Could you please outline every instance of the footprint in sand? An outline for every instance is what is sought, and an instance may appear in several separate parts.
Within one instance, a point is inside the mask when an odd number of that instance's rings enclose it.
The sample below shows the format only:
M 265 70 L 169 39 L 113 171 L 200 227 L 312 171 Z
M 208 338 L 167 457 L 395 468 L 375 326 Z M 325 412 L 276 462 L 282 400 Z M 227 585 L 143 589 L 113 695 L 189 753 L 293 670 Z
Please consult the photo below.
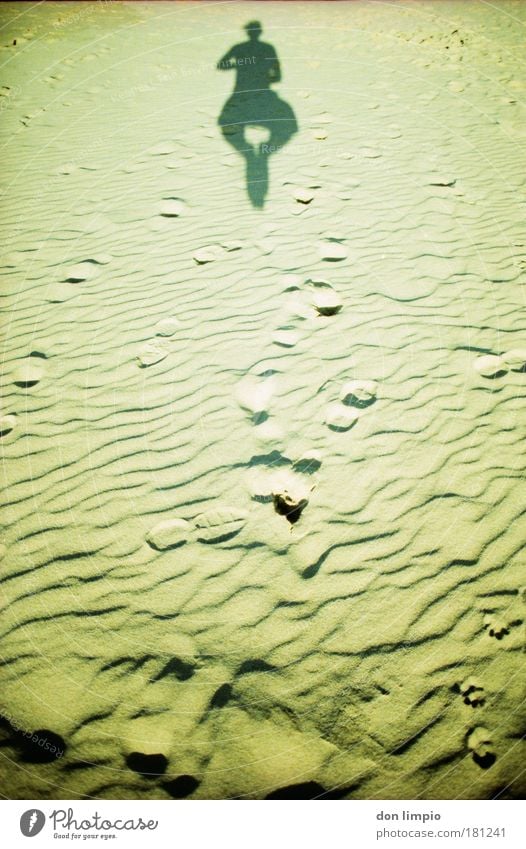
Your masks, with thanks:
M 507 368 L 513 371 L 520 372 L 526 372 L 526 348 L 517 348 L 504 353 L 501 358 Z
M 295 346 L 302 338 L 300 333 L 293 326 L 284 326 L 273 332 L 272 337 L 273 343 L 281 347 L 290 348 Z
M 483 377 L 491 379 L 497 378 L 505 375 L 508 370 L 508 366 L 502 357 L 495 355 L 484 355 L 477 358 L 474 362 L 474 369 Z
M 252 499 L 263 503 L 272 502 L 276 512 L 285 518 L 291 524 L 295 524 L 308 504 L 310 496 L 316 485 L 312 483 L 312 476 L 321 466 L 321 455 L 316 451 L 311 451 L 306 453 L 293 463 L 278 452 L 273 452 L 267 457 L 268 466 L 261 468 L 251 468 L 248 482 L 248 486 Z
M 268 412 L 272 399 L 275 394 L 277 387 L 277 373 L 271 369 L 269 374 L 263 375 L 247 375 L 242 378 L 236 389 L 236 398 L 241 408 L 249 413 L 254 424 L 260 424 L 268 419 Z
M 492 766 L 496 760 L 492 738 L 490 732 L 484 726 L 478 726 L 469 732 L 466 740 L 468 748 L 472 753 L 474 761 L 482 768 L 486 769 Z
M 303 188 L 299 187 L 294 189 L 293 188 L 292 196 L 295 201 L 302 206 L 308 206 L 314 200 L 315 196 L 315 191 L 309 188 Z
M 186 543 L 190 537 L 193 529 L 191 523 L 183 519 L 175 518 L 174 519 L 163 521 L 154 526 L 147 535 L 146 539 L 150 546 L 158 550 L 165 550 L 177 547 Z
M 501 641 L 503 637 L 509 635 L 510 631 L 509 625 L 497 616 L 489 614 L 484 617 L 483 624 L 483 628 L 488 631 L 489 636 Z
M 312 290 L 311 303 L 319 316 L 333 316 L 340 312 L 343 306 L 343 301 L 332 285 L 326 279 L 311 279 L 306 282 L 306 286 Z
M 247 521 L 248 515 L 246 511 L 227 506 L 220 506 L 210 509 L 196 516 L 193 521 L 197 541 L 205 543 L 210 543 L 226 541 L 239 533 L 242 529 Z
M 320 258 L 326 261 L 333 262 L 341 261 L 346 259 L 348 255 L 347 249 L 345 247 L 339 240 L 333 239 L 329 239 L 319 243 L 318 250 Z
M 469 677 L 459 685 L 459 691 L 463 698 L 464 703 L 474 708 L 483 706 L 485 701 L 485 693 L 484 688 L 476 678 Z
M 78 289 L 69 283 L 63 282 L 61 283 L 52 284 L 46 291 L 45 300 L 49 303 L 64 303 L 76 297 L 78 293 Z
M 171 336 L 180 328 L 180 323 L 178 319 L 174 317 L 166 317 L 159 320 L 159 322 L 155 325 L 154 329 L 156 332 L 156 336 L 167 337 Z
M 46 355 L 40 352 L 35 351 L 23 360 L 16 370 L 13 382 L 18 386 L 24 388 L 30 388 L 38 384 L 43 377 L 46 371 Z
M 194 261 L 199 265 L 209 263 L 221 258 L 224 253 L 224 249 L 219 245 L 210 245 L 198 249 L 194 252 L 193 257 Z
M 163 199 L 160 205 L 159 212 L 161 216 L 166 218 L 179 217 L 185 212 L 185 204 L 180 198 L 174 197 L 168 197 Z
M 17 422 L 15 414 L 9 414 L 5 415 L 0 415 L 0 437 L 6 436 L 13 431 L 15 427 Z
M 165 359 L 170 350 L 167 340 L 155 339 L 147 342 L 142 345 L 137 355 L 137 360 L 139 367 L 144 368 L 157 363 Z
M 291 348 L 298 344 L 305 336 L 308 331 L 308 320 L 314 318 L 317 313 L 309 301 L 307 293 L 301 291 L 300 286 L 302 281 L 300 277 L 295 275 L 287 275 L 284 281 L 291 282 L 284 291 L 289 295 L 282 309 L 282 322 L 272 333 L 272 342 L 280 347 Z
M 163 156 L 170 155 L 176 152 L 177 148 L 177 145 L 171 142 L 162 142 L 148 149 L 147 153 L 151 156 Z
M 332 404 L 326 409 L 325 422 L 332 431 L 348 431 L 362 415 L 364 410 L 376 401 L 377 385 L 374 380 L 352 380 L 345 383 L 340 390 L 340 401 Z
M 361 411 L 356 409 L 350 408 L 340 403 L 335 403 L 328 406 L 325 415 L 325 423 L 332 431 L 341 432 L 347 431 L 357 422 L 361 415 Z
M 312 474 L 320 469 L 322 464 L 322 456 L 320 452 L 314 449 L 304 452 L 293 464 L 293 468 L 294 470 L 303 474 Z
M 153 527 L 146 536 L 146 540 L 152 548 L 162 551 L 179 547 L 190 541 L 196 541 L 204 543 L 217 543 L 229 540 L 238 534 L 245 526 L 248 516 L 247 511 L 221 504 L 203 512 L 191 520 L 176 518 L 162 521 Z
M 77 284 L 78 283 L 87 281 L 95 278 L 99 272 L 98 267 L 101 263 L 94 259 L 89 259 L 71 266 L 68 270 L 65 282 Z
M 376 399 L 377 391 L 377 385 L 375 381 L 369 380 L 353 380 L 344 384 L 340 392 L 340 399 L 343 404 L 361 409 L 365 408 L 373 404 Z

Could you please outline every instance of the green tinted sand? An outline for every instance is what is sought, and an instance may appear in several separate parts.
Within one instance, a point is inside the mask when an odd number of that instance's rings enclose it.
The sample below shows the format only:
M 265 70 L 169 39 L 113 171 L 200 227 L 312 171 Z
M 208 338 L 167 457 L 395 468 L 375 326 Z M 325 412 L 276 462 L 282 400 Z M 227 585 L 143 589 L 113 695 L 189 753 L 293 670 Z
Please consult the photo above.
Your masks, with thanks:
M 2 134 L 3 329 L 1 446 L 5 496 L 1 556 L 0 792 L 10 798 L 189 798 L 333 796 L 355 798 L 511 798 L 524 794 L 524 526 L 524 288 L 526 261 L 524 234 L 524 3 L 491 3 L 91 3 L 1 4 Z M 282 65 L 278 102 L 292 108 L 299 130 L 264 160 L 257 126 L 247 162 L 216 124 L 234 81 L 214 66 L 257 16 Z M 269 174 L 266 197 L 254 184 L 247 194 L 246 176 Z

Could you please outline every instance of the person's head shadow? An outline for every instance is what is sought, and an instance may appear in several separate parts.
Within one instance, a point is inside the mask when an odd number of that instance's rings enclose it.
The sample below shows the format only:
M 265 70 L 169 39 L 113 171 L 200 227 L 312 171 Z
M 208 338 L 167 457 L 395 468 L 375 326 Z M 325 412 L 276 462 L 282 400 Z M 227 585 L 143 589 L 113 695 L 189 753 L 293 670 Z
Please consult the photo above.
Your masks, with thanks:
M 298 129 L 293 109 L 270 88 L 272 84 L 281 80 L 281 70 L 279 60 L 274 47 L 260 40 L 262 28 L 258 21 L 252 21 L 245 26 L 249 40 L 235 45 L 224 55 L 217 65 L 218 70 L 236 70 L 235 90 L 225 103 L 218 120 L 224 139 L 245 158 L 247 189 L 249 199 L 254 207 L 263 207 L 268 190 L 268 161 L 270 156 L 280 150 Z

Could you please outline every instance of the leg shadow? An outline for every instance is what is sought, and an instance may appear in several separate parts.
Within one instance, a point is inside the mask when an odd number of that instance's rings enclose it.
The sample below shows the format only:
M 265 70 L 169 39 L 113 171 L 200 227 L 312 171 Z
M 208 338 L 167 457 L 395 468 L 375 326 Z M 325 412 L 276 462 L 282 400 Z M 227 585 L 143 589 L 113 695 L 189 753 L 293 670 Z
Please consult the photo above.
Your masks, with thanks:
M 227 100 L 217 121 L 224 138 L 245 160 L 247 194 L 253 206 L 257 208 L 263 208 L 268 191 L 269 179 L 269 160 L 272 155 L 280 151 L 298 130 L 297 122 L 292 108 L 273 91 L 269 89 L 256 92 L 236 92 Z

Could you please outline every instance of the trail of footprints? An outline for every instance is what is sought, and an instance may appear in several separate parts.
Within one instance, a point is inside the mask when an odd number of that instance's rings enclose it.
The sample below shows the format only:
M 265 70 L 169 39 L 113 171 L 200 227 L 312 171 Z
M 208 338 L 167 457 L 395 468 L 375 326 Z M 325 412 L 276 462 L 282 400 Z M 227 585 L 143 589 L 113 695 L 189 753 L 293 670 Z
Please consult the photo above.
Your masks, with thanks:
M 469 725 L 466 732 L 466 746 L 476 764 L 483 769 L 487 769 L 495 763 L 497 756 L 492 734 L 484 724 Z M 482 629 L 490 639 L 501 641 L 510 634 L 514 627 L 524 625 L 524 618 L 519 615 L 515 616 L 509 610 L 507 616 L 490 613 L 485 613 L 482 622 Z M 461 696 L 464 705 L 478 712 L 486 706 L 487 698 L 486 688 L 477 676 L 470 675 L 459 684 L 454 685 L 453 690 Z M 519 591 L 519 598 L 526 599 L 526 594 L 524 588 Z

